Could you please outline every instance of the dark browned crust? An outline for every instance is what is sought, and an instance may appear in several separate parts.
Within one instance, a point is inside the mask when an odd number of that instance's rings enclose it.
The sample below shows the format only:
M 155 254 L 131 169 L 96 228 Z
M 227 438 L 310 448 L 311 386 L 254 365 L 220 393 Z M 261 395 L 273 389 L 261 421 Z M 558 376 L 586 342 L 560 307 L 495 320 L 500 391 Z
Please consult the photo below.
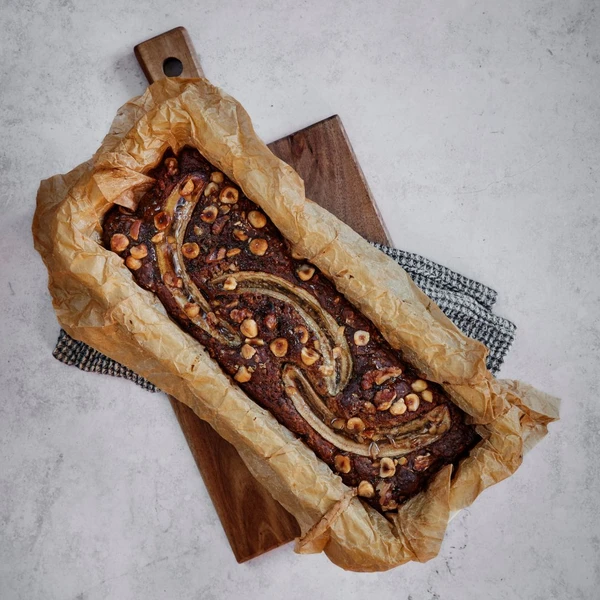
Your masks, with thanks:
M 391 348 L 371 322 L 352 306 L 317 268 L 309 281 L 304 281 L 296 274 L 305 261 L 293 259 L 287 243 L 269 219 L 264 227 L 256 229 L 249 223 L 248 213 L 259 208 L 241 193 L 237 185 L 226 178 L 217 187 L 233 186 L 240 193 L 236 204 L 222 204 L 215 195 L 201 194 L 185 233 L 184 243 L 198 243 L 200 251 L 198 258 L 185 259 L 185 267 L 191 279 L 211 305 L 209 319 L 229 325 L 232 331 L 238 332 L 241 319 L 249 317 L 256 321 L 262 345 L 254 345 L 256 353 L 247 360 L 240 355 L 240 346 L 222 343 L 192 322 L 174 299 L 171 287 L 164 282 L 157 263 L 155 244 L 151 240 L 157 232 L 154 217 L 162 211 L 165 201 L 173 191 L 191 179 L 196 190 L 205 187 L 216 170 L 194 149 L 186 148 L 172 161 L 173 153 L 168 150 L 159 166 L 147 174 L 157 180 L 155 186 L 144 196 L 135 212 L 115 206 L 107 214 L 104 222 L 103 243 L 109 249 L 115 233 L 128 236 L 129 245 L 118 254 L 127 260 L 135 246 L 146 245 L 148 255 L 141 258 L 141 267 L 131 271 L 140 286 L 155 293 L 178 325 L 199 341 L 227 374 L 234 377 L 242 365 L 252 371 L 250 381 L 237 384 L 256 402 L 271 412 L 276 419 L 301 439 L 336 472 L 336 456 L 349 456 L 350 472 L 340 474 L 345 484 L 357 487 L 361 481 L 369 481 L 376 490 L 374 498 L 363 498 L 379 510 L 388 511 L 423 489 L 430 477 L 448 463 L 456 464 L 479 440 L 472 427 L 465 423 L 464 415 L 438 385 L 427 381 L 427 388 L 434 396 L 429 403 L 418 393 L 420 404 L 417 410 L 394 416 L 389 410 L 375 410 L 376 394 L 382 391 L 399 399 L 413 392 L 411 385 L 416 379 L 424 379 L 397 351 Z M 345 388 L 334 397 L 327 397 L 326 405 L 343 422 L 358 416 L 367 428 L 355 440 L 366 443 L 382 428 L 400 425 L 429 414 L 435 406 L 446 405 L 451 422 L 449 429 L 436 441 L 407 454 L 395 466 L 395 475 L 384 478 L 380 477 L 381 460 L 341 451 L 312 428 L 299 413 L 286 392 L 281 374 L 284 364 L 296 363 L 318 383 L 320 360 L 308 367 L 301 362 L 300 354 L 302 347 L 313 348 L 315 339 L 312 334 L 304 345 L 294 329 L 306 323 L 289 303 L 263 294 L 223 289 L 222 280 L 214 282 L 215 278 L 246 271 L 271 273 L 310 293 L 344 330 L 353 363 L 351 376 Z M 370 374 L 389 367 L 401 368 L 403 373 L 378 386 Z M 270 341 L 283 337 L 289 342 L 286 356 L 278 359 L 269 348 Z M 268 249 L 264 257 L 252 254 L 249 243 L 253 239 L 267 240 Z M 203 222 L 201 212 L 210 204 L 220 209 L 213 223 Z M 365 346 L 355 345 L 354 334 L 357 330 L 369 332 L 370 340 Z M 243 231 L 249 239 L 241 240 L 233 236 L 233 229 Z M 241 249 L 236 256 L 226 257 L 221 250 Z

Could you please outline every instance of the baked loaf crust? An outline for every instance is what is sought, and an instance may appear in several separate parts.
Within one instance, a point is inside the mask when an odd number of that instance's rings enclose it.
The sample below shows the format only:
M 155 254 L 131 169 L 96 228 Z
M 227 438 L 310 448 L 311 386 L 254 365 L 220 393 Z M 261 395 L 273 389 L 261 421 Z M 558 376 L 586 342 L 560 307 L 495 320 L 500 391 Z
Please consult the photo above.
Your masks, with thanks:
M 109 132 L 93 159 L 66 173 L 41 182 L 33 225 L 34 242 L 48 269 L 50 290 L 59 323 L 67 332 L 137 372 L 185 404 L 235 447 L 252 473 L 297 520 L 303 533 L 295 548 L 297 552 L 324 552 L 337 566 L 358 571 L 381 571 L 414 560 L 423 562 L 437 556 L 450 517 L 473 502 L 484 490 L 514 473 L 526 453 L 546 435 L 548 424 L 558 418 L 558 400 L 522 382 L 496 379 L 485 369 L 485 347 L 460 332 L 398 265 L 325 210 L 306 198 L 302 181 L 290 167 L 276 158 L 256 135 L 249 117 L 238 102 L 205 80 L 170 78 L 153 83 L 143 95 L 130 101 L 119 110 Z M 219 365 L 201 344 L 169 317 L 157 295 L 139 286 L 121 257 L 101 245 L 104 216 L 115 204 L 136 208 L 139 197 L 156 184 L 148 169 L 160 164 L 168 147 L 178 152 L 187 146 L 194 148 L 237 183 L 271 220 L 294 251 L 317 266 L 343 296 L 376 326 L 392 348 L 401 349 L 404 358 L 441 386 L 475 426 L 480 440 L 456 466 L 447 465 L 432 476 L 423 490 L 386 515 L 354 497 L 355 488 L 350 488 L 301 440 L 250 397 Z M 131 228 L 119 244 L 138 245 L 149 237 L 142 220 L 130 213 Z M 149 244 L 141 268 L 155 257 Z
M 312 263 L 294 258 L 288 243 L 263 211 L 246 197 L 238 186 L 192 148 L 185 148 L 176 156 L 168 150 L 159 165 L 146 174 L 156 182 L 133 211 L 115 206 L 106 215 L 103 228 L 103 244 L 120 255 L 140 286 L 155 293 L 178 326 L 193 336 L 249 396 L 310 447 L 348 486 L 357 488 L 358 495 L 382 512 L 392 511 L 426 486 L 428 480 L 445 465 L 456 464 L 479 440 L 472 426 L 465 424 L 465 415 L 450 399 L 442 387 L 430 381 L 389 344 L 370 321 L 353 307 Z

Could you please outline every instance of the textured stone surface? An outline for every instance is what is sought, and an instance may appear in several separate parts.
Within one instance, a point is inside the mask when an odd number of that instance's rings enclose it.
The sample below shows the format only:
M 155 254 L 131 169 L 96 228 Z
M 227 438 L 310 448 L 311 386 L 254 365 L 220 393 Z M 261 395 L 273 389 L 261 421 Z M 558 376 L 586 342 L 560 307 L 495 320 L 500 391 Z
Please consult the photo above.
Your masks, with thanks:
M 367 596 L 460 600 L 466 597 L 501 599 L 598 598 L 600 583 L 600 469 L 598 465 L 600 340 L 600 199 L 598 189 L 600 137 L 600 17 L 595 0 L 580 1 L 381 3 L 312 1 L 215 2 L 44 2 L 4 0 L 0 9 L 0 129 L 1 251 L 0 321 L 0 599 L 93 600 L 104 598 L 302 598 Z M 424 565 L 412 564 L 382 575 L 345 574 L 321 556 L 298 557 L 287 546 L 242 566 L 236 564 L 167 400 L 129 384 L 63 366 L 50 357 L 58 329 L 46 289 L 46 271 L 32 248 L 30 226 L 39 179 L 73 167 L 94 153 L 119 105 L 144 89 L 144 78 L 131 52 L 134 44 L 179 24 L 187 25 L 208 76 L 244 103 L 267 142 L 336 112 L 341 115 L 396 245 L 441 262 L 500 290 L 498 311 L 516 322 L 520 330 L 501 375 L 524 379 L 563 398 L 562 419 L 514 477 L 490 490 L 451 524 L 439 558 Z

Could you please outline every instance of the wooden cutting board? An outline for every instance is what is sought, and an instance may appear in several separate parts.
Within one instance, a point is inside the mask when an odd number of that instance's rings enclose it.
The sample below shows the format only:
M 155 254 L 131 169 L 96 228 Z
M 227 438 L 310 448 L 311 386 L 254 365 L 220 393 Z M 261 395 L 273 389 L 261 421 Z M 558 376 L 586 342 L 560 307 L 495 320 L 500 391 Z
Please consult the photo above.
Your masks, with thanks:
M 223 439 L 205 422 L 199 419 L 189 408 L 170 396 L 169 398 L 211 498 L 237 561 L 244 562 L 290 541 L 299 535 L 299 528 L 294 518 L 270 496 L 267 490 L 253 478 L 233 446 Z M 268 145 L 271 151 L 294 168 L 304 180 L 307 196 L 334 214 L 367 239 L 386 244 L 391 242 L 351 146 L 339 116 L 335 115 Z M 187 32 L 184 27 L 179 27 L 135 46 L 135 54 L 150 83 L 167 76 L 205 77 Z

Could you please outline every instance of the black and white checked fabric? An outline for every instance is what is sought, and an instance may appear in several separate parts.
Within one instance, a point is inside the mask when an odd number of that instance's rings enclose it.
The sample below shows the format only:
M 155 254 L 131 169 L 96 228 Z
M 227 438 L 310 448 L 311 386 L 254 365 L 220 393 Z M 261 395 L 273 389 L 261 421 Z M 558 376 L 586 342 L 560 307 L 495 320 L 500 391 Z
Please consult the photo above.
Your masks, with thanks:
M 498 372 L 515 337 L 516 327 L 511 321 L 493 314 L 492 310 L 497 298 L 497 292 L 481 283 L 475 281 L 419 255 L 377 244 L 373 244 L 403 267 L 422 291 L 433 300 L 464 334 L 483 343 L 488 349 L 487 367 L 494 375 Z
M 74 339 L 61 329 L 53 354 L 54 357 L 61 362 L 68 365 L 73 365 L 84 371 L 99 373 L 128 379 L 147 390 L 154 392 L 160 391 L 159 389 L 143 377 L 138 375 L 132 370 L 117 362 L 82 342 Z
M 399 263 L 409 274 L 417 284 L 465 334 L 485 344 L 489 350 L 487 362 L 488 369 L 494 374 L 498 372 L 515 337 L 516 326 L 511 322 L 492 313 L 492 309 L 497 297 L 496 291 L 419 255 L 376 244 L 372 244 Z M 154 392 L 159 391 L 157 387 L 144 378 L 117 362 L 109 358 L 82 342 L 73 339 L 62 329 L 52 356 L 65 364 L 77 366 L 81 370 L 106 374 L 131 380 L 145 389 Z

